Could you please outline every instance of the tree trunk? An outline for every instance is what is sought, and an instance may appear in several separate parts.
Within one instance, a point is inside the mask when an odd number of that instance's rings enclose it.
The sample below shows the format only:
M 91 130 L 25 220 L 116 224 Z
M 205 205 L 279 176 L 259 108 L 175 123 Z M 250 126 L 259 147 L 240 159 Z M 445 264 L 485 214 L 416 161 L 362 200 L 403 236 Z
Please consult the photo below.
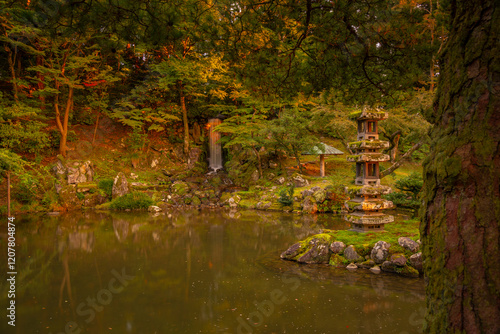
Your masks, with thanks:
M 18 101 L 18 87 L 16 74 L 12 51 L 6 44 L 4 48 L 7 53 L 7 59 L 12 78 L 13 91 L 14 99 L 17 103 Z
M 402 135 L 398 134 L 397 134 L 394 139 L 394 146 L 390 151 L 390 156 L 391 162 L 394 162 L 396 159 L 400 137 Z
M 431 131 L 431 151 L 424 164 L 424 177 L 422 223 L 420 228 L 424 261 L 424 271 L 427 278 L 426 291 L 427 311 L 425 333 L 500 333 L 500 167 L 500 116 L 499 31 L 500 13 L 493 0 L 451 0 L 452 23 L 447 46 L 440 57 L 440 72 L 433 112 L 427 112 L 426 117 L 434 125 Z
M 73 100 L 73 87 L 69 87 L 69 91 L 63 119 L 61 122 L 59 107 L 58 103 L 59 101 L 59 97 L 57 94 L 55 99 L 56 119 L 56 123 L 59 130 L 61 134 L 60 143 L 60 153 L 63 157 L 67 157 L 67 137 L 68 131 L 69 113 L 70 113 Z M 57 89 L 59 88 L 57 83 L 56 85 Z
M 260 178 L 264 177 L 263 176 L 262 163 L 261 159 L 262 160 L 261 156 L 259 152 L 254 145 L 253 147 L 252 145 L 252 150 L 253 150 L 258 160 L 258 167 Z
M 187 115 L 186 100 L 186 98 L 183 91 L 182 84 L 179 84 L 179 93 L 181 97 L 182 122 L 184 126 L 184 154 L 189 155 L 189 127 Z
M 402 164 L 407 158 L 411 157 L 412 154 L 421 147 L 424 141 L 423 139 L 420 141 L 407 151 L 398 161 L 391 165 L 391 166 L 380 173 L 380 178 L 382 178 L 392 173 L 393 172 L 402 165 Z

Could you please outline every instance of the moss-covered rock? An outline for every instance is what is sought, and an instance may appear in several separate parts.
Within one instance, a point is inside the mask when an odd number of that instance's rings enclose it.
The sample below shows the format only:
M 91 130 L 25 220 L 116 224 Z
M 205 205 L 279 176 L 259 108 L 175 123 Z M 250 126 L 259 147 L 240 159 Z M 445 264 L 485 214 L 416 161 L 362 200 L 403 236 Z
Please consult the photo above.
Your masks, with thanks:
M 419 277 L 419 271 L 414 268 L 410 266 L 406 265 L 403 267 L 397 267 L 394 271 L 400 275 L 407 277 L 411 277 L 414 278 Z
M 194 206 L 199 206 L 201 205 L 201 201 L 199 197 L 195 196 L 193 196 L 192 199 L 191 205 Z
M 345 258 L 338 254 L 333 254 L 330 256 L 329 265 L 330 265 L 337 268 L 342 268 L 346 265 L 344 264 L 347 260 Z
M 180 196 L 184 196 L 185 195 L 189 192 L 190 188 L 186 182 L 180 181 L 175 181 L 171 186 L 171 192 Z
M 316 263 L 316 264 L 323 263 L 329 263 L 330 258 L 329 245 L 331 241 L 331 236 L 324 234 L 326 235 L 321 235 L 313 236 L 307 243 L 308 250 L 304 254 L 297 258 L 297 262 L 302 263 L 309 263 L 307 264 Z

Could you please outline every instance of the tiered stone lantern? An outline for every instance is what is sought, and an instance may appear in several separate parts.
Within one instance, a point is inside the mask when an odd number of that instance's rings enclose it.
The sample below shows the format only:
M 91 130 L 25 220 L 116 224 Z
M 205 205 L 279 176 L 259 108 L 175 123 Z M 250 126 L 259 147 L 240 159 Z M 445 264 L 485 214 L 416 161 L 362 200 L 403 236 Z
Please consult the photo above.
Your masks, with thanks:
M 356 155 L 351 155 L 347 157 L 348 161 L 356 163 L 356 172 L 355 185 L 346 188 L 350 198 L 347 203 L 350 212 L 344 218 L 351 223 L 351 230 L 361 232 L 368 232 L 383 231 L 385 224 L 394 221 L 394 216 L 383 214 L 382 210 L 388 209 L 394 207 L 392 202 L 381 198 L 381 195 L 390 193 L 392 191 L 390 187 L 380 185 L 379 162 L 391 160 L 388 155 L 380 153 L 381 149 L 389 147 L 389 142 L 379 140 L 378 129 L 378 122 L 388 118 L 388 113 L 379 111 L 365 111 L 353 113 L 348 117 L 357 121 L 358 130 L 356 142 L 349 143 L 350 149 L 354 151 Z

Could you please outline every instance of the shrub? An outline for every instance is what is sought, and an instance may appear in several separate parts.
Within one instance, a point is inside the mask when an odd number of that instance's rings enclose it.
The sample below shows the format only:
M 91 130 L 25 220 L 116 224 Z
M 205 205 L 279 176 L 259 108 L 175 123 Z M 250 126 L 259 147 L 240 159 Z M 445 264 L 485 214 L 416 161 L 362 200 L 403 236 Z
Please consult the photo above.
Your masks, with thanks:
M 104 191 L 104 192 L 110 199 L 112 196 L 112 190 L 114 182 L 114 180 L 112 179 L 103 179 L 98 182 L 98 188 Z
M 384 196 L 384 198 L 391 201 L 396 205 L 402 207 L 410 208 L 416 210 L 420 207 L 419 195 L 423 185 L 422 174 L 414 172 L 408 176 L 400 179 L 395 182 L 395 186 L 399 191 Z
M 132 209 L 146 209 L 154 203 L 153 201 L 147 194 L 138 192 L 133 192 L 117 198 L 112 201 L 110 205 L 111 209 L 121 210 Z
M 132 132 L 129 133 L 127 139 L 126 138 L 126 143 L 128 147 L 135 151 L 137 151 L 141 149 L 146 145 L 148 141 L 148 137 L 146 133 L 141 133 L 140 129 L 136 128 L 134 128 Z
M 289 206 L 293 204 L 293 197 L 294 189 L 294 185 L 290 185 L 292 186 L 282 188 L 279 192 L 279 196 L 278 201 L 281 205 L 285 206 Z

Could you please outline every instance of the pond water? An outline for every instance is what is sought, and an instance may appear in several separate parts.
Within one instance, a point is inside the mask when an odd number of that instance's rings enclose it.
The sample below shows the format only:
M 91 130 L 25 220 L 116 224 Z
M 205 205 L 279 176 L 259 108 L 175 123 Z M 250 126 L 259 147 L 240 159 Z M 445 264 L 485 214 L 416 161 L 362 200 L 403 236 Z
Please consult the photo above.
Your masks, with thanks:
M 352 272 L 323 265 L 301 265 L 279 259 L 279 254 L 295 242 L 324 229 L 343 229 L 348 226 L 339 217 L 328 215 L 300 215 L 251 211 L 199 211 L 167 212 L 157 216 L 147 213 L 71 213 L 58 216 L 36 215 L 16 216 L 16 327 L 8 326 L 5 314 L 0 325 L 1 333 L 277 333 L 418 333 L 423 323 L 424 303 L 423 279 L 402 278 L 384 273 L 376 275 L 364 269 Z M 7 223 L 1 222 L 1 262 L 7 264 Z M 6 278 L 1 284 L 3 309 L 8 304 Z M 3 269 L 1 274 L 4 278 L 7 271 Z

